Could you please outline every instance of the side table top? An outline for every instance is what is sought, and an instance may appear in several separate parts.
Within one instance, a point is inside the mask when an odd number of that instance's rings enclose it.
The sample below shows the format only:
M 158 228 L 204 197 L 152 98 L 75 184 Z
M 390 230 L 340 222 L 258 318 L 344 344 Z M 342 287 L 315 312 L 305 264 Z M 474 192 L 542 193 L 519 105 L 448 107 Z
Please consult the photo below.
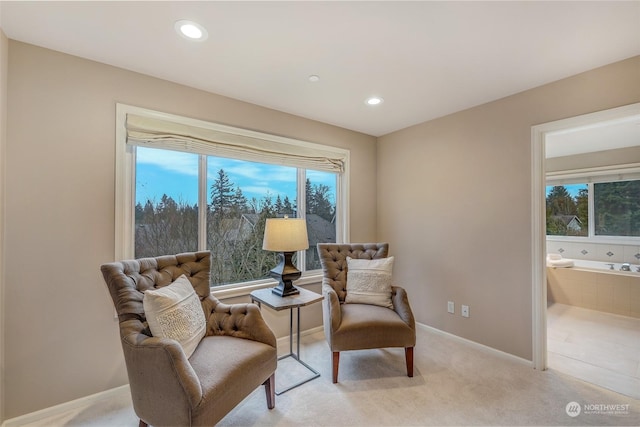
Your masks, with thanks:
M 297 288 L 300 292 L 299 294 L 282 297 L 277 295 L 272 292 L 272 288 L 266 288 L 252 291 L 250 294 L 252 301 L 257 301 L 277 311 L 288 309 L 294 307 L 299 307 L 309 305 L 320 301 L 324 298 L 321 294 L 298 287 Z

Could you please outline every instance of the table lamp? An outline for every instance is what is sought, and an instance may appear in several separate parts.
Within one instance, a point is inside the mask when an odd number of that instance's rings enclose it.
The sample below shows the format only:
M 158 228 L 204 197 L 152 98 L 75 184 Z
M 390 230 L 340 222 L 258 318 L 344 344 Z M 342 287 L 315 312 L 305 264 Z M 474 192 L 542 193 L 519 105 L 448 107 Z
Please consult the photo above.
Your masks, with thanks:
M 266 220 L 264 237 L 263 242 L 263 249 L 270 251 L 279 252 L 278 257 L 279 264 L 270 271 L 270 276 L 278 281 L 278 285 L 271 289 L 273 293 L 282 297 L 290 295 L 298 294 L 299 290 L 293 286 L 292 282 L 301 276 L 301 272 L 293 265 L 292 260 L 293 255 L 296 251 L 309 249 L 306 221 L 304 219 L 284 217 L 286 218 L 269 218 Z

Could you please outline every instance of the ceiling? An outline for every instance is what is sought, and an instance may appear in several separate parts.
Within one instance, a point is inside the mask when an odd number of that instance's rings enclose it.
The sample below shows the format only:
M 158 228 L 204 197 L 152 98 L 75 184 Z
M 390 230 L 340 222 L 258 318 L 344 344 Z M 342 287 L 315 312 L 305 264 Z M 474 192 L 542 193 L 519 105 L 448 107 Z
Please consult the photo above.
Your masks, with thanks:
M 459 111 L 620 60 L 640 54 L 640 1 L 562 2 L 396 2 L 336 1 L 314 2 L 114 1 L 107 2 L 87 1 L 58 2 L 2 1 L 0 5 L 0 25 L 9 38 L 109 64 L 270 108 L 377 136 Z M 202 42 L 188 41 L 176 34 L 173 23 L 183 18 L 196 21 L 208 30 L 208 39 Z M 375 107 L 364 104 L 366 97 L 380 95 L 385 102 Z M 309 82 L 309 75 L 320 76 L 319 82 Z

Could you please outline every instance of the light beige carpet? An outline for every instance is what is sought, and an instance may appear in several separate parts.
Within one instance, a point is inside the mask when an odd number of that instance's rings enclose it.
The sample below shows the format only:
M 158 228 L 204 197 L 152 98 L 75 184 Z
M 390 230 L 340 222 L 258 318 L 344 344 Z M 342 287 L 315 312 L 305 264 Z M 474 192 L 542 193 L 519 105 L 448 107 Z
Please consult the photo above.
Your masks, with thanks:
M 220 426 L 374 426 L 495 425 L 640 425 L 640 401 L 581 381 L 552 370 L 541 372 L 520 361 L 424 328 L 419 328 L 415 357 L 415 378 L 406 377 L 403 349 L 356 351 L 342 353 L 338 385 L 331 382 L 330 352 L 320 332 L 303 337 L 302 359 L 322 372 L 321 377 L 277 397 L 275 410 L 267 410 L 263 388 L 258 389 L 222 420 Z M 76 426 L 136 426 L 138 421 L 126 396 L 97 404 L 92 407 L 29 424 L 33 427 L 57 425 Z M 581 413 L 574 417 L 568 415 L 566 407 L 576 401 Z M 278 371 L 277 375 L 284 383 L 286 375 Z

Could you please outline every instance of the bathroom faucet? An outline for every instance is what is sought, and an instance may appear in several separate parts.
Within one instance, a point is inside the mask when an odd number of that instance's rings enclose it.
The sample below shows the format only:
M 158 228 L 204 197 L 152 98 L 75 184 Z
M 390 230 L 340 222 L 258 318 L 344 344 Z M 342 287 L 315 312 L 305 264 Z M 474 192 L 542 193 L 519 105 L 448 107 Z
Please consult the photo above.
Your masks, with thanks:
M 608 269 L 613 270 L 614 270 L 614 264 L 612 263 L 609 263 L 605 264 L 610 266 L 610 268 Z
M 621 271 L 631 271 L 630 264 L 628 263 L 623 263 L 620 268 Z

